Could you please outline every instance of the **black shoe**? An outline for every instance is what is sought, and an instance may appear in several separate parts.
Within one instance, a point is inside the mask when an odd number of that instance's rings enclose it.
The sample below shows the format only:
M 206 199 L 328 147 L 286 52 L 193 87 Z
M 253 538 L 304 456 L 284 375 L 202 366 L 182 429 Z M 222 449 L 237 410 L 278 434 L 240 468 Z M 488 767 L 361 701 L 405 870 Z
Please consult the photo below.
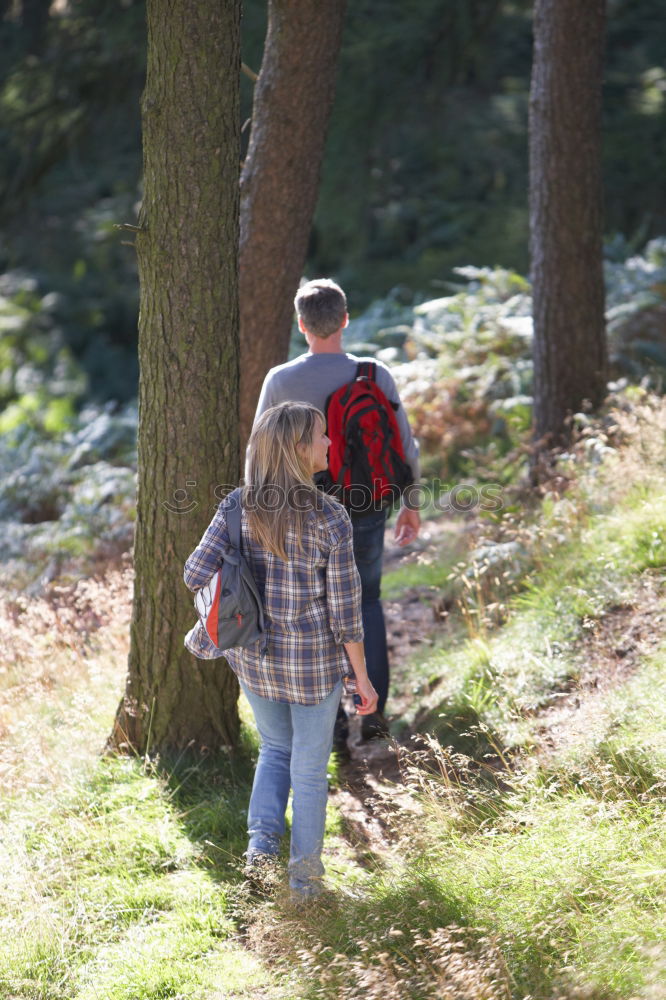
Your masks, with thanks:
M 361 723 L 361 741 L 369 741 L 375 739 L 383 739 L 390 738 L 389 724 L 381 712 L 376 712 L 366 716 L 362 716 Z

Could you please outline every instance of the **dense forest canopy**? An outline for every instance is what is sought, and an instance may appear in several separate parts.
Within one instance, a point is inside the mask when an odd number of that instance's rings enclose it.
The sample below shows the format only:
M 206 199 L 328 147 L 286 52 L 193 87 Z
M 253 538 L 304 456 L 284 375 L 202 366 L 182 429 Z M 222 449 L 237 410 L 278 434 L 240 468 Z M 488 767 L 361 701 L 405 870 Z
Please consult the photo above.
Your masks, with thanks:
M 527 266 L 527 106 L 531 57 L 531 3 L 526 0 L 361 0 L 349 5 L 337 88 L 309 257 L 310 274 L 334 273 L 347 287 L 353 312 L 398 286 L 407 302 L 439 295 L 456 265 L 503 265 L 525 273 Z M 112 224 L 134 220 L 141 195 L 139 105 L 145 70 L 144 4 L 138 0 L 60 0 L 54 4 L 1 4 L 0 130 L 0 294 L 19 299 L 26 309 L 48 294 L 48 324 L 84 365 L 92 394 L 98 398 L 131 398 L 136 390 L 135 353 L 138 293 L 134 255 Z M 609 245 L 637 246 L 666 231 L 666 193 L 663 182 L 666 153 L 666 21 L 660 0 L 610 0 L 604 98 L 605 231 Z M 246 0 L 243 24 L 243 61 L 256 71 L 260 68 L 266 13 L 264 0 Z M 252 83 L 242 77 L 242 121 L 251 113 Z

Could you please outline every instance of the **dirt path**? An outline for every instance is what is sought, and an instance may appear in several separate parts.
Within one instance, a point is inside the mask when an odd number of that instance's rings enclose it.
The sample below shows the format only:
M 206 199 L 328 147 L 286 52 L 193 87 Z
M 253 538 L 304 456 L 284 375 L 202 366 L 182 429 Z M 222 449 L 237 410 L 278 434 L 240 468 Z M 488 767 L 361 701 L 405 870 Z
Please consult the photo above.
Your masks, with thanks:
M 666 637 L 666 597 L 664 584 L 657 575 L 644 573 L 630 601 L 610 607 L 602 618 L 591 622 L 587 637 L 578 644 L 575 659 L 579 667 L 579 677 L 569 690 L 555 694 L 550 704 L 538 713 L 535 732 L 539 739 L 540 755 L 545 756 L 567 749 L 596 731 L 603 735 L 608 717 L 603 704 L 609 691 L 622 685 L 637 671 L 643 661 L 653 654 Z
M 366 865 L 368 852 L 379 857 L 388 850 L 392 841 L 391 820 L 398 814 L 413 809 L 413 801 L 404 788 L 399 757 L 399 748 L 395 741 L 379 740 L 362 742 L 360 732 L 360 718 L 350 716 L 349 759 L 341 765 L 342 784 L 332 792 L 331 799 L 342 816 L 345 834 L 359 864 Z M 414 587 L 404 592 L 398 600 L 383 600 L 387 632 L 387 642 L 392 673 L 402 694 L 392 698 L 389 708 L 397 716 L 412 697 L 405 665 L 418 649 L 429 643 L 444 628 L 436 607 L 438 594 L 427 587 Z M 451 522 L 443 519 L 423 521 L 418 542 L 406 550 L 398 547 L 392 540 L 392 529 L 388 528 L 385 545 L 384 572 L 416 559 L 436 558 L 446 534 L 451 532 Z

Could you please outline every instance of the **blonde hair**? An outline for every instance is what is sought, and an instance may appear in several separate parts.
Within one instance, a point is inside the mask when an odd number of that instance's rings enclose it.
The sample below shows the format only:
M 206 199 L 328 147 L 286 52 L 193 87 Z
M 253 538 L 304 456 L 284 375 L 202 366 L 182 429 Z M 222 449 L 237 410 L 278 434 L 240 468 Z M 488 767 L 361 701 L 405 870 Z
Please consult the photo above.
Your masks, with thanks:
M 322 427 L 326 426 L 324 415 L 316 407 L 300 402 L 286 402 L 265 411 L 257 421 L 250 436 L 246 469 L 246 481 L 242 495 L 242 504 L 246 511 L 249 531 L 253 539 L 260 545 L 282 559 L 288 559 L 285 547 L 285 540 L 288 527 L 292 527 L 301 551 L 304 525 L 309 513 L 318 508 L 317 499 L 321 495 L 313 483 L 314 462 L 312 453 L 313 439 L 319 420 Z

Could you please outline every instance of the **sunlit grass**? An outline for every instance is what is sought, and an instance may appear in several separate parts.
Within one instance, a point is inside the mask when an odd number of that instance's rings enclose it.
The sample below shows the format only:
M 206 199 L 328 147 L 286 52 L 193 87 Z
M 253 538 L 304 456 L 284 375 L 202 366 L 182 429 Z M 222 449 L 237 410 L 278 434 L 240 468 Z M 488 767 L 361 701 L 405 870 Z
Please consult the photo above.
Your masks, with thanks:
M 494 730 L 500 743 L 519 744 L 530 738 L 525 718 L 547 702 L 555 691 L 574 683 L 578 677 L 577 644 L 595 623 L 602 623 L 609 608 L 632 601 L 638 576 L 643 572 L 658 572 L 666 567 L 666 486 L 661 468 L 655 471 L 652 491 L 647 493 L 641 485 L 622 491 L 620 502 L 601 513 L 575 516 L 575 529 L 561 530 L 571 519 L 571 500 L 561 501 L 564 511 L 555 504 L 539 530 L 546 539 L 554 532 L 559 540 L 551 556 L 523 582 L 521 591 L 504 602 L 504 624 L 499 628 L 486 621 L 483 593 L 472 601 L 462 590 L 461 602 L 466 605 L 470 631 L 468 639 L 458 646 L 445 645 L 421 651 L 418 675 L 441 677 L 441 682 L 409 715 L 441 739 L 469 752 L 470 743 L 464 733 L 481 724 Z
M 662 890 L 666 876 L 666 775 L 663 733 L 657 728 L 666 711 L 666 686 L 660 674 L 665 648 L 629 684 L 604 699 L 608 735 L 601 745 L 592 736 L 566 758 L 542 763 L 527 755 L 509 772 L 479 771 L 473 762 L 442 750 L 436 742 L 404 764 L 413 793 L 413 809 L 394 823 L 396 841 L 386 864 L 374 868 L 370 878 L 303 915 L 281 909 L 261 914 L 263 947 L 276 961 L 305 963 L 312 981 L 306 997 L 355 998 L 363 988 L 373 998 L 452 997 L 521 998 L 527 996 L 659 997 L 666 954 L 666 901 Z M 651 774 L 633 772 L 628 782 L 625 751 L 634 744 L 653 762 Z
M 403 1000 L 419 997 L 496 998 L 542 997 L 661 998 L 666 966 L 666 854 L 665 645 L 647 661 L 643 656 L 622 683 L 596 698 L 590 726 L 547 754 L 539 744 L 536 713 L 558 693 L 575 689 L 588 630 L 603 630 L 608 612 L 641 600 L 641 576 L 648 573 L 654 595 L 662 590 L 666 531 L 664 439 L 659 426 L 635 427 L 639 443 L 620 456 L 605 478 L 599 470 L 570 495 L 547 502 L 537 535 L 528 523 L 527 537 L 536 545 L 529 577 L 507 601 L 500 626 L 485 615 L 483 587 L 473 593 L 466 641 L 422 650 L 413 677 L 442 679 L 414 702 L 409 721 L 440 737 L 420 746 L 413 760 L 403 751 L 403 766 L 413 789 L 412 809 L 392 819 L 393 845 L 361 884 L 351 879 L 348 889 L 306 915 L 270 911 L 260 917 L 265 953 L 288 967 L 297 962 L 310 971 L 309 997 L 349 1000 L 358 996 Z M 663 635 L 666 606 L 655 612 L 655 628 Z
M 244 731 L 244 745 L 233 758 L 171 762 L 100 756 L 123 685 L 127 651 L 128 581 L 110 578 L 103 584 L 92 584 L 60 607 L 34 600 L 23 608 L 5 605 L 2 629 L 15 640 L 0 657 L 0 724 L 4 730 L 0 766 L 3 780 L 0 829 L 0 995 L 14 998 L 134 1000 L 168 997 L 215 997 L 225 990 L 251 998 L 270 981 L 270 973 L 236 941 L 236 911 L 242 898 L 240 862 L 245 845 L 245 816 L 255 741 L 250 727 Z M 93 607 L 103 608 L 104 623 L 92 620 Z
M 429 590 L 435 592 L 446 586 L 449 576 L 453 569 L 456 560 L 443 555 L 435 561 L 431 562 L 408 563 L 386 573 L 382 580 L 382 596 L 387 599 L 392 599 L 401 595 L 405 590 L 417 587 L 425 592 Z
M 0 776 L 3 782 L 0 829 L 0 995 L 17 1000 L 220 1000 L 234 997 L 267 1000 L 557 1000 L 661 1000 L 666 964 L 666 736 L 666 681 L 663 670 L 666 645 L 634 659 L 632 670 L 594 699 L 594 715 L 570 738 L 547 748 L 540 743 L 539 711 L 575 691 L 587 634 L 602 631 L 614 606 L 630 611 L 648 579 L 655 604 L 654 630 L 666 633 L 666 608 L 657 607 L 666 565 L 665 438 L 653 412 L 626 429 L 628 446 L 604 464 L 583 472 L 567 494 L 545 499 L 541 520 L 518 519 L 513 530 L 532 549 L 526 577 L 493 590 L 458 564 L 460 551 L 425 558 L 388 579 L 395 600 L 405 588 L 458 589 L 462 609 L 436 641 L 413 655 L 411 724 L 422 738 L 400 754 L 407 787 L 374 801 L 367 819 L 385 823 L 386 839 L 381 848 L 362 842 L 362 812 L 353 836 L 346 818 L 329 808 L 325 854 L 327 892 L 308 907 L 291 903 L 283 884 L 268 902 L 250 899 L 239 875 L 256 738 L 247 704 L 242 700 L 243 743 L 237 754 L 216 759 L 144 760 L 100 756 L 122 686 L 126 660 L 129 576 L 85 584 L 54 602 L 4 603 L 0 617 Z M 332 763 L 332 783 L 344 785 L 344 771 Z
M 268 980 L 258 962 L 242 962 L 243 951 L 229 939 L 236 929 L 232 912 L 239 883 L 239 859 L 244 846 L 248 767 L 238 787 L 228 767 L 208 768 L 205 798 L 194 788 L 185 789 L 174 773 L 157 774 L 137 760 L 111 758 L 91 763 L 73 788 L 58 790 L 54 797 L 23 798 L 6 806 L 0 835 L 3 845 L 3 894 L 0 912 L 0 980 L 13 997 L 96 998 L 102 996 L 114 1000 L 171 996 L 203 996 L 222 981 L 241 995 Z

